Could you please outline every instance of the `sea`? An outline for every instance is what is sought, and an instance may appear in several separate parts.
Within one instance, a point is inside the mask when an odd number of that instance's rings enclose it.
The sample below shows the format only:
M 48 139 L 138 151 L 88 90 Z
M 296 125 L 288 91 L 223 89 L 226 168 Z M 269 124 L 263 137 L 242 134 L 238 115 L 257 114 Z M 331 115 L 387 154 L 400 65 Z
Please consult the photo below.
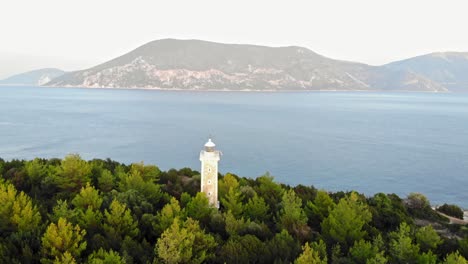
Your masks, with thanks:
M 453 204 L 468 208 L 468 94 L 436 93 L 326 92 L 211 92 L 116 89 L 47 88 L 43 87 L 14 87 L 2 86 L 0 90 L 0 157 L 6 160 L 62 157 L 71 153 L 78 153 L 83 159 L 108 158 L 124 163 L 143 162 L 156 165 L 163 169 L 190 167 L 196 170 L 200 168 L 199 153 L 210 136 L 223 154 L 219 166 L 219 172 L 254 178 L 269 173 L 276 181 L 291 185 L 301 184 L 331 191 L 357 191 L 370 196 L 376 193 L 395 193 L 405 198 L 411 192 L 420 192 L 428 197 L 432 205 Z

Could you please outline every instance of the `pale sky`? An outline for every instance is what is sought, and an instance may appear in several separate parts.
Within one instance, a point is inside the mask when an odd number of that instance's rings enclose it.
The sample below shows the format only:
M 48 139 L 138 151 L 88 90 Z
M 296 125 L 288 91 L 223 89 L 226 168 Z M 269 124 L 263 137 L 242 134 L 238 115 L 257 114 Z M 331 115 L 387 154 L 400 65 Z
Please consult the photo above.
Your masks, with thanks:
M 45 67 L 56 67 L 66 70 L 77 70 L 93 66 L 123 54 L 153 40 L 165 38 L 198 39 L 229 43 L 242 43 L 272 46 L 303 46 L 330 58 L 354 61 L 375 65 L 437 51 L 468 51 L 468 0 L 320 0 L 291 0 L 287 1 L 271 0 L 188 0 L 184 1 L 134 0 L 130 1 L 110 0 L 1 0 L 0 5 L 0 79 L 18 72 Z

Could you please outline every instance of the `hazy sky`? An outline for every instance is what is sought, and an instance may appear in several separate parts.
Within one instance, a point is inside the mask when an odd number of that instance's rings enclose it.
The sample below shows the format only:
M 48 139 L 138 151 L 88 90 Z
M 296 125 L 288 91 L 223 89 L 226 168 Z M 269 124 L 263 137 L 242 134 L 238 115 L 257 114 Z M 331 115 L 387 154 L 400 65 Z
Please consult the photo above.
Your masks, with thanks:
M 400 59 L 437 51 L 468 51 L 468 0 L 339 0 L 302 1 L 250 0 L 191 0 L 181 1 L 173 0 L 163 1 L 76 0 L 1 0 L 0 5 L 0 78 L 19 71 L 45 67 L 56 67 L 68 70 L 76 70 L 92 66 L 118 56 L 150 41 L 163 38 L 199 39 L 230 43 L 247 43 L 274 46 L 294 45 L 303 46 L 328 57 L 361 62 L 377 65 Z

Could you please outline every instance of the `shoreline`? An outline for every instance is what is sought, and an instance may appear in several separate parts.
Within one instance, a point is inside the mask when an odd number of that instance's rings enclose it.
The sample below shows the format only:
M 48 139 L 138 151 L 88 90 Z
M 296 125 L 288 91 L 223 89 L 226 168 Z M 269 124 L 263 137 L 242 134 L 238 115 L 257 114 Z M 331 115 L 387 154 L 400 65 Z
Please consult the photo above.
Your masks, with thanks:
M 187 89 L 183 88 L 171 88 L 149 87 L 101 87 L 79 86 L 59 86 L 37 85 L 8 84 L 7 84 L 0 84 L 0 87 L 30 87 L 45 88 L 66 89 L 70 88 L 75 89 L 90 89 L 113 90 L 138 90 L 157 91 L 180 92 L 225 92 L 248 93 L 311 93 L 316 92 L 320 93 L 325 92 L 335 93 L 344 92 L 371 93 L 419 93 L 442 94 L 450 94 L 455 92 L 447 91 L 421 91 L 399 90 L 366 90 L 338 89 L 321 89 L 307 90 L 303 89 L 301 90 L 297 89 L 297 90 L 286 89 L 282 90 L 272 89 L 244 89 L 240 90 L 224 89 L 197 89 L 191 88 Z

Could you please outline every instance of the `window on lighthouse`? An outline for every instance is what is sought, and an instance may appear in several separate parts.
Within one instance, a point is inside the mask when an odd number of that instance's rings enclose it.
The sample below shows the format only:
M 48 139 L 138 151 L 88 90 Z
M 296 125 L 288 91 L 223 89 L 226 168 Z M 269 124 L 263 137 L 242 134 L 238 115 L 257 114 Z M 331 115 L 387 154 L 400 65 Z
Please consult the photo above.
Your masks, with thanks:
M 208 196 L 211 196 L 211 192 L 208 192 Z
M 211 180 L 208 180 L 208 184 L 211 184 Z
M 208 168 L 208 172 L 211 172 L 211 168 Z

